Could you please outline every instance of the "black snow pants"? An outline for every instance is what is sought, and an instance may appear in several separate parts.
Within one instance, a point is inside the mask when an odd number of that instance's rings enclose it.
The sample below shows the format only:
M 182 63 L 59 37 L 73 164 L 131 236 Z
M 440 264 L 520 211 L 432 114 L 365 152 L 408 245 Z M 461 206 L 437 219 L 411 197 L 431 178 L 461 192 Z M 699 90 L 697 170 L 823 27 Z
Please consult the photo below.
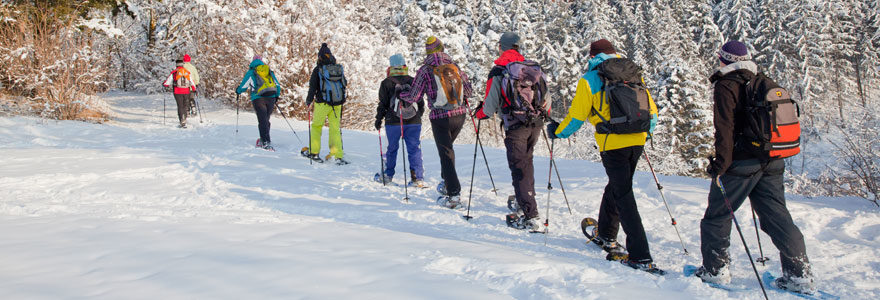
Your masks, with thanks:
M 179 121 L 180 124 L 182 125 L 186 124 L 187 116 L 189 108 L 189 104 L 190 94 L 174 94 L 174 98 L 176 102 Z
M 516 200 L 519 206 L 527 218 L 533 218 L 539 215 L 535 198 L 535 183 L 533 157 L 533 153 L 536 144 L 541 134 L 542 126 L 525 126 L 515 129 L 506 131 L 504 140 L 509 168 L 511 172 L 512 184 L 514 188 Z
M 726 173 L 720 177 L 732 209 L 736 211 L 748 197 L 752 206 L 760 220 L 760 228 L 769 235 L 773 243 L 780 252 L 780 260 L 784 274 L 799 277 L 811 276 L 803 235 L 794 223 L 786 205 L 784 194 L 783 176 L 785 164 L 782 159 L 771 160 L 763 167 L 759 160 L 755 159 L 734 160 Z M 731 224 L 731 213 L 719 188 L 713 181 L 709 194 L 708 205 L 700 224 L 701 234 L 701 249 L 704 267 L 714 272 L 731 261 L 727 250 L 730 246 Z
M 457 174 L 455 166 L 455 154 L 453 146 L 455 140 L 463 127 L 466 115 L 460 115 L 447 118 L 435 119 L 431 120 L 432 129 L 441 164 L 441 176 L 445 183 L 447 194 L 451 196 L 456 196 L 460 195 L 461 186 Z
M 626 236 L 626 247 L 630 260 L 643 263 L 652 262 L 646 235 L 633 193 L 632 182 L 638 161 L 643 151 L 643 146 L 633 146 L 624 148 L 601 152 L 601 157 L 608 179 L 608 183 L 605 188 L 600 207 L 598 221 L 598 235 L 606 239 L 616 239 L 620 225 Z
M 275 109 L 275 105 L 277 98 L 258 98 L 258 99 L 251 101 L 258 119 L 258 127 L 260 136 L 260 140 L 265 143 L 271 143 L 270 132 L 270 117 L 272 113 Z

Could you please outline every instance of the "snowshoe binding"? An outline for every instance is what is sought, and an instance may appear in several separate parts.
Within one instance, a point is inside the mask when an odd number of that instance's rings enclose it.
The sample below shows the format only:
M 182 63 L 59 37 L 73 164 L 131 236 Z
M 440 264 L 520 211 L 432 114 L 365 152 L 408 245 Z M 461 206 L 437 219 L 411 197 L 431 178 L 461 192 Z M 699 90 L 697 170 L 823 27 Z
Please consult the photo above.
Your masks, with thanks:
M 583 234 L 588 238 L 588 243 L 591 242 L 609 254 L 606 255 L 606 260 L 615 261 L 620 261 L 628 259 L 628 254 L 624 247 L 619 244 L 616 240 L 603 238 L 598 235 L 598 223 L 595 219 L 587 217 L 582 220 L 581 225 Z
M 421 188 L 423 189 L 428 187 L 427 183 L 423 180 L 419 179 L 413 179 L 412 181 L 408 183 L 409 188 L 410 187 Z
M 662 276 L 666 274 L 666 272 L 656 267 L 656 265 L 651 262 L 642 262 L 626 259 L 619 261 L 624 265 L 632 268 L 650 273 L 656 275 Z
M 304 157 L 309 159 L 315 162 L 322 163 L 324 162 L 320 157 L 318 154 L 311 154 L 309 148 L 304 146 L 301 150 L 300 154 Z
M 457 196 L 442 196 L 438 197 L 437 202 L 440 205 L 444 207 L 452 209 L 461 208 L 462 204 L 460 200 L 460 197 L 456 195 Z
M 259 137 L 256 141 L 255 147 L 258 148 L 260 148 L 268 151 L 275 152 L 275 150 L 273 146 L 272 147 L 270 142 L 262 142 L 260 138 Z
M 446 186 L 444 181 L 442 181 L 437 185 L 436 190 L 441 196 L 445 196 L 447 195 L 447 191 Z
M 540 221 L 540 217 L 538 216 L 532 218 L 528 218 L 524 215 L 519 215 L 515 213 L 512 213 L 505 216 L 507 225 L 512 228 L 523 230 L 527 230 L 531 233 L 546 233 L 547 226 Z
M 392 178 L 379 173 L 375 173 L 373 179 L 376 182 L 384 184 L 388 184 L 392 183 Z
M 507 206 L 510 211 L 515 214 L 520 215 L 524 214 L 519 206 L 518 201 L 517 203 L 515 195 L 510 195 L 508 198 L 507 202 Z
M 798 295 L 814 295 L 818 294 L 823 295 L 820 291 L 818 291 L 814 280 L 812 276 L 800 277 L 788 275 L 784 275 L 777 278 L 773 278 L 774 276 L 768 272 L 765 272 L 764 276 L 765 282 L 772 283 L 772 286 L 784 291 L 786 291 Z
M 336 164 L 337 165 L 346 165 L 350 163 L 342 158 L 339 158 L 335 157 L 330 154 L 328 154 L 324 159 L 325 162 L 332 162 Z

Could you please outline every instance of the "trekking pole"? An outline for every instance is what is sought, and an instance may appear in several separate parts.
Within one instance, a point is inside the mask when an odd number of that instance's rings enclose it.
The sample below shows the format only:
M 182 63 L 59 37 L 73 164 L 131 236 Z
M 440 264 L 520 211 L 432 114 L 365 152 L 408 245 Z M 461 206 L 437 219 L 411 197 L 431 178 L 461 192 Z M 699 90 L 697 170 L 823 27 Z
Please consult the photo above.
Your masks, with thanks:
M 681 244 L 683 250 L 685 255 L 689 254 L 685 247 L 683 240 L 680 235 L 679 231 L 677 227 L 677 223 L 671 212 L 666 199 L 663 192 L 663 186 L 659 182 L 658 178 L 654 170 L 647 154 L 647 152 L 643 152 L 645 158 L 653 176 L 658 190 L 660 194 L 665 206 L 671 220 L 671 223 L 675 230 L 677 234 Z
M 550 165 L 548 169 L 548 183 L 547 187 L 548 191 L 547 197 L 546 212 L 544 225 L 545 227 L 545 236 L 544 243 L 546 247 L 547 242 L 547 236 L 549 229 L 549 225 L 550 197 L 553 189 L 552 184 L 552 175 L 553 165 L 552 154 L 552 150 L 555 145 L 555 139 L 551 143 L 550 149 L 551 157 L 550 161 Z
M 308 110 L 308 122 L 309 134 L 308 153 L 309 157 L 308 158 L 311 166 L 313 164 L 313 160 L 311 156 L 312 154 L 311 149 L 312 151 L 311 145 L 312 147 L 312 128 L 311 124 L 312 120 L 312 110 L 307 108 Z
M 407 157 L 406 156 L 406 143 L 404 138 L 404 134 L 403 123 L 402 112 L 399 117 L 400 117 L 400 140 L 397 142 L 402 142 L 403 145 L 400 147 L 403 151 L 402 155 L 403 167 L 403 173 L 405 193 L 405 197 L 404 199 L 407 204 L 409 199 L 408 196 L 407 177 L 409 174 L 406 164 Z M 398 103 L 398 112 L 402 111 L 402 103 Z
M 756 261 L 762 263 L 762 266 L 766 266 L 766 262 L 770 260 L 768 257 L 764 256 L 761 243 L 757 220 L 755 212 L 753 207 L 752 206 L 751 210 L 756 233 L 757 241 L 759 247 L 759 251 L 760 257 L 756 259 Z
M 383 185 L 384 186 L 388 186 L 386 185 L 385 174 L 385 165 L 384 158 L 382 141 L 381 136 L 381 128 L 377 129 L 378 139 L 379 137 L 380 167 L 380 174 Z
M 752 267 L 762 291 L 765 299 L 769 300 L 763 283 L 757 270 L 755 263 L 748 247 L 745 240 L 739 224 L 734 213 L 732 206 L 726 194 L 726 192 L 720 179 L 720 176 L 716 176 L 714 180 L 719 188 L 727 206 L 734 223 L 750 261 Z
M 167 125 L 166 124 L 166 105 L 167 95 L 163 95 L 163 126 Z
M 200 107 L 199 102 L 197 99 L 197 97 L 194 97 L 194 100 L 197 110 L 200 120 L 200 123 L 203 123 L 204 121 L 202 115 L 202 113 Z
M 555 162 L 553 151 L 555 144 L 551 145 L 548 140 L 545 130 L 542 130 L 542 135 L 550 151 L 550 155 L 551 167 L 554 169 L 562 192 L 570 215 L 573 215 L 573 213 L 568 200 L 567 195 L 564 189 L 564 184 L 562 183 L 560 174 L 558 170 L 558 166 Z
M 299 138 L 297 133 L 296 132 L 293 128 L 291 124 L 284 113 L 285 112 L 282 112 L 278 106 L 278 102 L 277 99 L 273 110 L 276 109 L 277 109 L 282 116 L 293 133 L 299 142 L 302 143 L 301 139 Z
M 483 146 L 479 138 L 478 137 L 476 142 L 479 146 L 483 156 L 485 165 L 486 165 L 488 174 L 489 174 L 490 180 L 492 184 L 492 190 L 496 197 L 497 195 L 497 189 L 495 185 L 494 181 Z M 476 121 L 470 110 L 469 103 L 465 102 L 468 114 L 471 118 L 473 126 L 475 130 L 475 135 L 478 130 Z
M 473 190 L 474 177 L 475 173 L 475 168 L 477 155 L 477 151 L 478 143 L 474 143 L 474 154 L 472 168 L 472 173 L 470 183 L 470 189 L 468 201 L 467 212 L 465 216 L 462 217 L 466 220 L 471 220 L 473 217 L 469 215 Z M 477 123 L 476 132 L 476 136 L 479 141 L 479 130 L 482 119 Z
M 239 100 L 240 94 L 237 94 L 236 97 L 235 108 L 236 106 L 236 116 L 235 133 L 236 138 L 237 136 L 238 131 L 239 115 Z

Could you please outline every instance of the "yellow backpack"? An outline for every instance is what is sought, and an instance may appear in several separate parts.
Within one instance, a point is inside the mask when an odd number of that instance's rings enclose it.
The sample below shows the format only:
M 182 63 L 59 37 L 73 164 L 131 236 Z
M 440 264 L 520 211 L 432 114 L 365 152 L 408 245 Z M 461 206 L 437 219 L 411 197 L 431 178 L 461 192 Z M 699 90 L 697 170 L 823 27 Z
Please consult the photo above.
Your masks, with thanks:
M 268 66 L 264 64 L 265 65 L 260 65 L 255 68 L 255 77 L 256 94 L 260 96 L 267 97 L 274 97 L 277 93 L 277 83 L 273 79 L 271 72 Z

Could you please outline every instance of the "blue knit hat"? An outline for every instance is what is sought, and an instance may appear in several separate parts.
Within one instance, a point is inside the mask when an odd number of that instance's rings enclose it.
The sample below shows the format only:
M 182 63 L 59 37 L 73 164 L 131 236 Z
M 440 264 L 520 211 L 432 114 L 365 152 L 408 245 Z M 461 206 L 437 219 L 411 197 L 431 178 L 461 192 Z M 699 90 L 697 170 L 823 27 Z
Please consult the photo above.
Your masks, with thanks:
M 748 47 L 744 44 L 738 41 L 732 40 L 722 46 L 718 53 L 720 61 L 726 64 L 731 64 L 736 62 L 745 61 L 751 60 L 751 56 L 748 52 Z
M 389 58 L 389 62 L 391 67 L 396 67 L 405 66 L 406 64 L 405 59 L 403 55 L 398 53 L 393 55 Z

